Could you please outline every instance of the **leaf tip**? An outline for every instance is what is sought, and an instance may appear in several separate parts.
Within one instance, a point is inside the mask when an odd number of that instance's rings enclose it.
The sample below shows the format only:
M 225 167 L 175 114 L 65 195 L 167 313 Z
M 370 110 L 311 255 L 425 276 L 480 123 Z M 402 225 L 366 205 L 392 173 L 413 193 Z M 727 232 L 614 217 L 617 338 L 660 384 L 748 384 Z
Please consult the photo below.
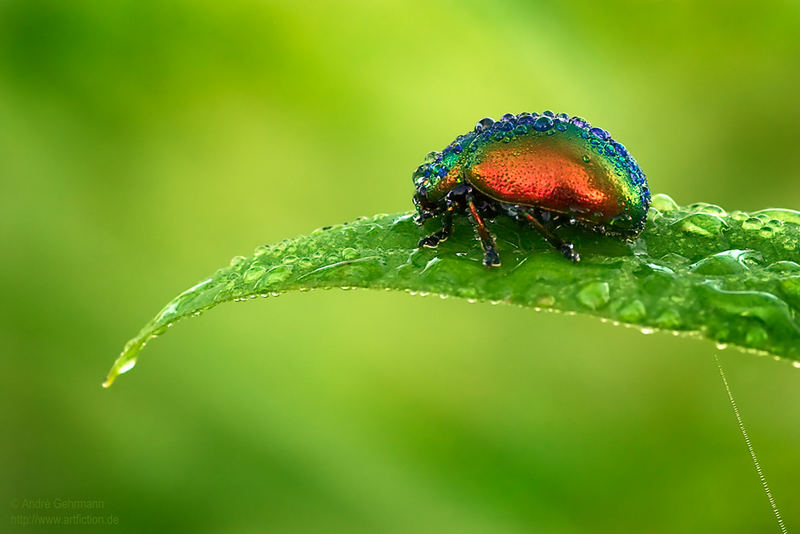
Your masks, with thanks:
M 115 362 L 109 372 L 105 380 L 102 384 L 102 387 L 107 389 L 112 385 L 118 376 L 127 372 L 136 365 L 136 357 L 128 352 L 124 352 Z

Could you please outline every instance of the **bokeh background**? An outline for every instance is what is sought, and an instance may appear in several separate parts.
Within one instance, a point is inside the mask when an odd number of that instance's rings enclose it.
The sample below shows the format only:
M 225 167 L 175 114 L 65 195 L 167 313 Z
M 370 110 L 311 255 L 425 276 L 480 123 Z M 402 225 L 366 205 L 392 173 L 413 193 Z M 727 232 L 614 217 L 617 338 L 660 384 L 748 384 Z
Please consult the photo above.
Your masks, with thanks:
M 603 325 L 595 319 L 392 293 L 335 290 L 220 307 L 149 345 L 136 369 L 105 391 L 99 384 L 125 341 L 171 297 L 253 247 L 363 215 L 411 209 L 411 172 L 429 150 L 440 149 L 482 117 L 547 109 L 581 115 L 609 130 L 635 154 L 656 192 L 668 192 L 681 204 L 705 200 L 731 209 L 800 208 L 800 168 L 797 164 L 800 6 L 797 2 L 491 2 L 467 0 L 431 2 L 114 1 L 0 1 L 0 362 L 0 532 L 24 530 L 12 522 L 24 499 L 98 499 L 119 521 L 116 532 L 479 532 L 769 532 L 778 530 L 720 382 L 712 343 Z M 785 363 L 728 350 L 720 354 L 773 493 L 790 529 L 800 528 L 800 372 Z

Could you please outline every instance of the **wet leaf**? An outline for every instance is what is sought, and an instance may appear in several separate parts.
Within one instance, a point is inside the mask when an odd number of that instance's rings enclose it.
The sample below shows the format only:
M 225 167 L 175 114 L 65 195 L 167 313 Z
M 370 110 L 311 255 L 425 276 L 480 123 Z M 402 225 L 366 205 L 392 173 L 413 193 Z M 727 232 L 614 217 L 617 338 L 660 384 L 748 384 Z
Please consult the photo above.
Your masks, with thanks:
M 143 346 L 172 324 L 224 302 L 297 290 L 337 287 L 394 289 L 587 314 L 641 327 L 644 332 L 659 330 L 677 331 L 744 348 L 800 361 L 800 328 L 797 317 L 800 306 L 800 212 L 780 209 L 729 213 L 717 206 L 701 203 L 679 208 L 667 195 L 655 195 L 645 230 L 637 240 L 629 243 L 570 228 L 564 232 L 580 252 L 583 260 L 575 265 L 554 251 L 536 232 L 503 217 L 492 224 L 503 266 L 487 270 L 481 263 L 482 251 L 467 220 L 458 219 L 454 235 L 436 250 L 416 248 L 419 238 L 436 229 L 436 220 L 421 228 L 414 224 L 411 213 L 364 218 L 256 249 L 250 257 L 235 257 L 229 265 L 175 298 L 127 344 L 103 383 L 108 387 L 118 375 L 132 368 Z

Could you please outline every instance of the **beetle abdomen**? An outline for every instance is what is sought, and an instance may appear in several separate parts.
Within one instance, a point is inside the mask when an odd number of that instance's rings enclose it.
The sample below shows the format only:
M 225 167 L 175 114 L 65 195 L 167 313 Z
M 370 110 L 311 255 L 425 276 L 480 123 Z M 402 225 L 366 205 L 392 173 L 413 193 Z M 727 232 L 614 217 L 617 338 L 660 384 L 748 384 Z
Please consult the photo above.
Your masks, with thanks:
M 463 177 L 475 188 L 491 198 L 502 202 L 532 206 L 569 215 L 594 225 L 605 225 L 609 231 L 624 234 L 637 234 L 643 226 L 650 199 L 649 189 L 643 173 L 624 147 L 612 139 L 603 129 L 592 128 L 580 118 L 567 119 L 566 115 L 538 116 L 526 114 L 515 116 L 509 114 L 480 133 L 469 149 L 469 154 L 464 164 Z

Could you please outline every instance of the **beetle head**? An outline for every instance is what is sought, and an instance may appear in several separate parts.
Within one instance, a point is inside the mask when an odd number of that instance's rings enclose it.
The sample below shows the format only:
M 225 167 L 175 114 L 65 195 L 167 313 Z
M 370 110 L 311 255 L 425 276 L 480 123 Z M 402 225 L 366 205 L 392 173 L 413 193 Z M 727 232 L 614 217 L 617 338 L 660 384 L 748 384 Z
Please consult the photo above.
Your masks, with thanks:
M 417 210 L 417 215 L 415 219 L 419 224 L 430 218 L 435 216 L 437 211 L 436 203 L 430 201 L 428 197 L 428 188 L 422 184 L 418 184 L 413 198 L 413 202 Z

